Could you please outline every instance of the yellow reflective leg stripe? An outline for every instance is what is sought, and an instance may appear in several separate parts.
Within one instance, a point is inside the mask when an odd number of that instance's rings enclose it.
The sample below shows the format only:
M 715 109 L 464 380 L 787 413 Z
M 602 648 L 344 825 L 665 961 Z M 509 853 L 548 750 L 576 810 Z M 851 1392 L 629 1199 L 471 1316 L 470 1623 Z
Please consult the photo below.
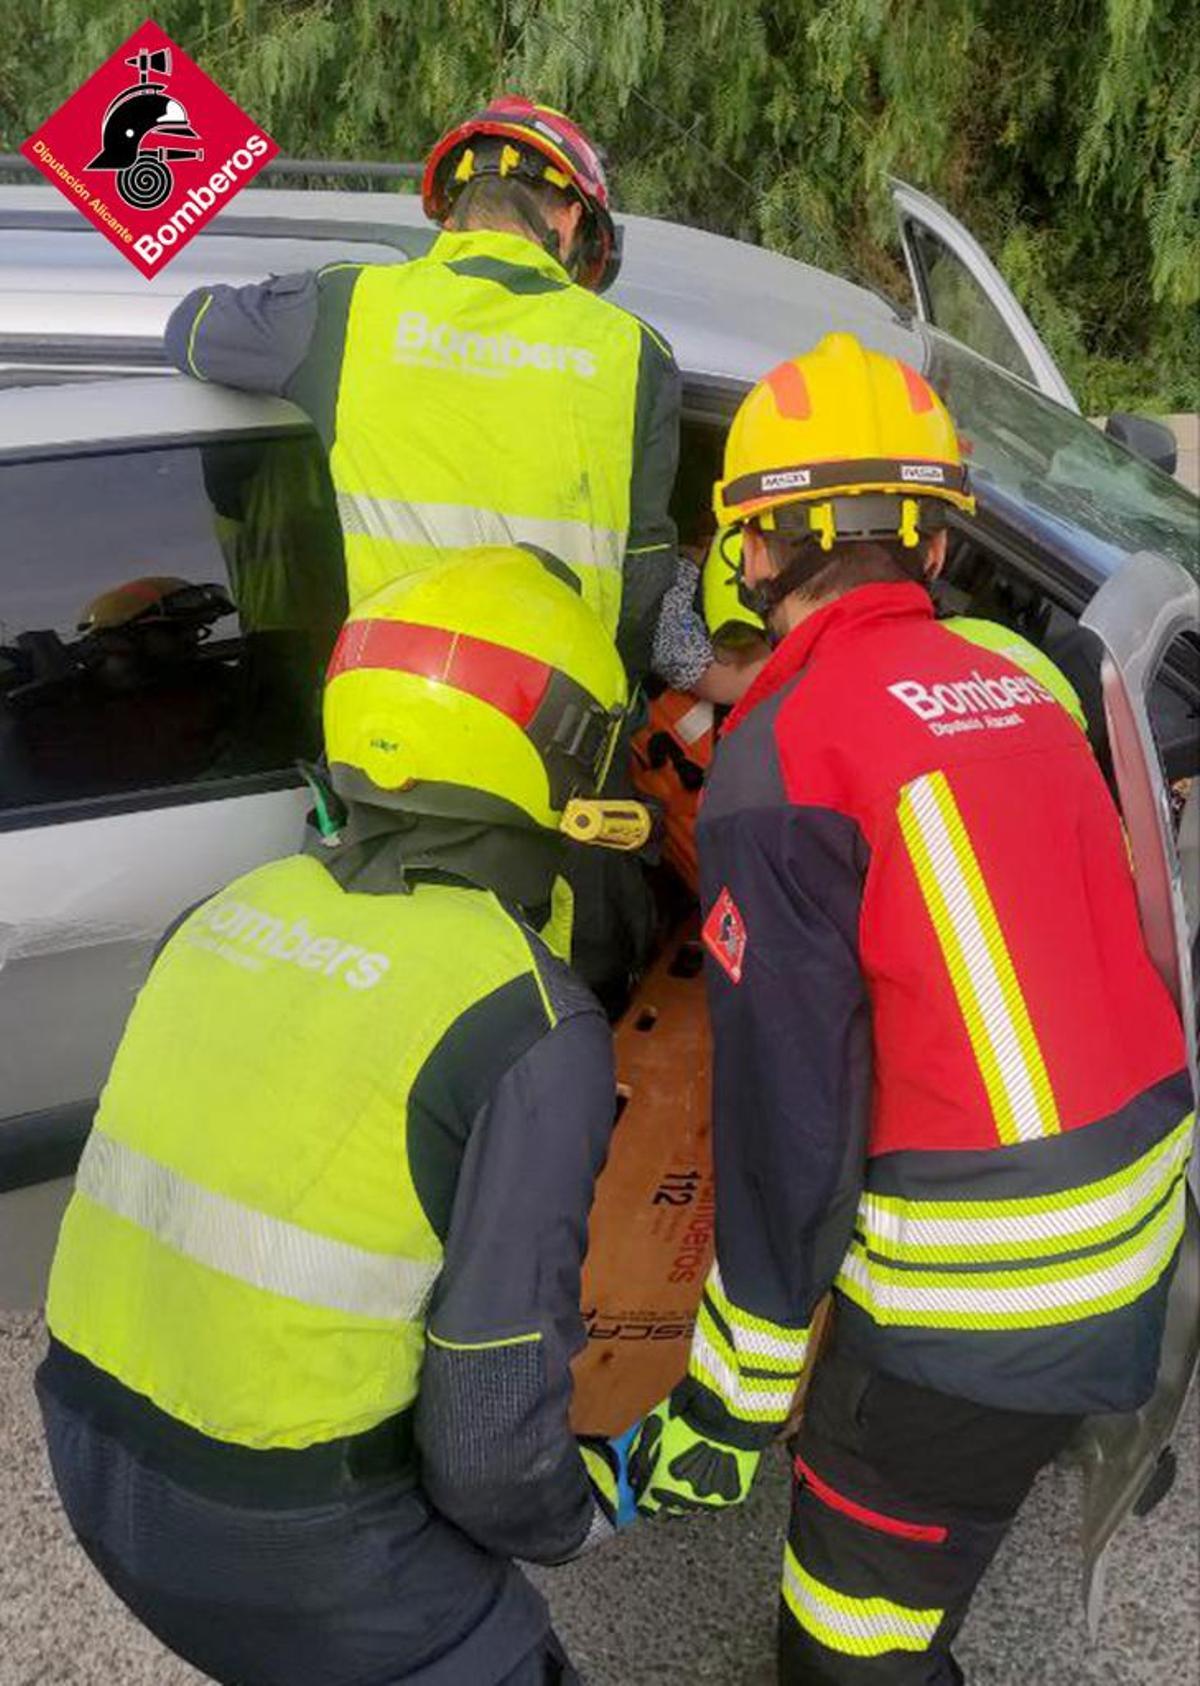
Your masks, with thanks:
M 79 1165 L 75 1192 L 152 1236 L 161 1245 L 253 1287 L 309 1305 L 371 1319 L 408 1323 L 422 1316 L 440 1264 L 365 1250 L 260 1212 L 197 1184 L 94 1127 Z
M 944 774 L 937 772 L 912 781 L 904 790 L 897 810 L 902 833 L 942 950 L 988 1094 L 1000 1139 L 1007 1143 L 1037 1139 L 1060 1131 L 1058 1112 L 1045 1064 L 987 887 L 956 802 Z
M 790 1545 L 786 1546 L 782 1590 L 785 1603 L 798 1624 L 824 1647 L 844 1654 L 863 1657 L 881 1656 L 893 1651 L 921 1652 L 929 1648 L 945 1615 L 944 1609 L 909 1607 L 880 1597 L 862 1598 L 843 1593 L 819 1580 L 802 1566 Z

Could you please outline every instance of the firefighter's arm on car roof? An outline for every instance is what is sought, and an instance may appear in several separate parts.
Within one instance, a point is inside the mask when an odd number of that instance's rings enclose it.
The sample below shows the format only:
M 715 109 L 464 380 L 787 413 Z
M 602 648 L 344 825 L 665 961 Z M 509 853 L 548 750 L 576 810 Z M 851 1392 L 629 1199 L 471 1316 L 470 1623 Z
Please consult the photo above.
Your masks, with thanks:
M 872 1062 L 869 1004 L 858 956 L 858 925 L 867 853 L 854 824 L 833 811 L 781 805 L 717 808 L 724 794 L 719 780 L 713 812 L 702 815 L 700 838 L 701 882 L 714 1053 L 713 1132 L 716 1184 L 716 1259 L 705 1290 L 686 1379 L 676 1391 L 675 1405 L 696 1429 L 724 1443 L 753 1450 L 766 1445 L 786 1419 L 805 1359 L 814 1312 L 829 1289 L 851 1238 L 863 1176 Z
M 417 1421 L 423 1484 L 435 1507 L 481 1545 L 497 1554 L 544 1562 L 563 1561 L 610 1531 L 596 1503 L 568 1418 L 571 1391 L 570 1360 L 586 1340 L 580 1309 L 580 1280 L 594 1180 L 606 1155 L 616 1105 L 611 1035 L 598 1008 L 590 1006 L 557 1023 L 507 1070 L 473 1125 L 457 1184 L 443 1268 L 431 1301 Z
M 310 350 L 317 323 L 320 283 L 316 272 L 306 272 L 272 277 L 263 282 L 239 286 L 216 284 L 195 289 L 176 306 L 167 323 L 164 340 L 166 356 L 179 370 L 196 378 L 245 390 L 281 395 Z

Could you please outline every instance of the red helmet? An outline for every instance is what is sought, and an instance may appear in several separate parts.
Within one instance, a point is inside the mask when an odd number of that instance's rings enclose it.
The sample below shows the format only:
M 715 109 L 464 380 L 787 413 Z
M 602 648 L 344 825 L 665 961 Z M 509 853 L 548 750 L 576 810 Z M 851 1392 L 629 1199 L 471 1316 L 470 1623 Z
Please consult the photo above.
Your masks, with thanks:
M 489 174 L 512 176 L 532 182 L 545 182 L 577 196 L 585 211 L 576 258 L 577 279 L 583 286 L 600 293 L 614 281 L 620 266 L 620 239 L 610 214 L 608 188 L 600 153 L 583 131 L 561 112 L 518 96 L 504 95 L 444 135 L 428 155 L 422 185 L 423 206 L 427 217 L 443 223 L 459 190 L 471 180 Z M 515 159 L 509 157 L 507 148 L 496 149 L 495 156 L 476 160 L 470 143 L 480 137 L 497 137 L 514 143 Z

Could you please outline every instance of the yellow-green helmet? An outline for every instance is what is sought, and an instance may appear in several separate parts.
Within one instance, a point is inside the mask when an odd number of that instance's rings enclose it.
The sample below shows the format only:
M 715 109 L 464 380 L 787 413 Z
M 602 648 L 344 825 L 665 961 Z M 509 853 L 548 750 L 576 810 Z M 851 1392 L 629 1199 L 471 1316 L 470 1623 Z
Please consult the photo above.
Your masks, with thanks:
M 341 632 L 329 666 L 324 696 L 325 746 L 334 786 L 344 799 L 426 813 L 556 829 L 569 799 L 594 795 L 606 773 L 627 697 L 624 666 L 597 616 L 574 589 L 527 550 L 490 547 L 455 552 L 451 560 L 397 579 L 357 604 Z
M 763 619 L 744 603 L 740 592 L 742 533 L 740 528 L 718 529 L 708 551 L 702 569 L 701 590 L 703 611 L 708 633 L 714 644 L 735 646 L 766 636 Z

